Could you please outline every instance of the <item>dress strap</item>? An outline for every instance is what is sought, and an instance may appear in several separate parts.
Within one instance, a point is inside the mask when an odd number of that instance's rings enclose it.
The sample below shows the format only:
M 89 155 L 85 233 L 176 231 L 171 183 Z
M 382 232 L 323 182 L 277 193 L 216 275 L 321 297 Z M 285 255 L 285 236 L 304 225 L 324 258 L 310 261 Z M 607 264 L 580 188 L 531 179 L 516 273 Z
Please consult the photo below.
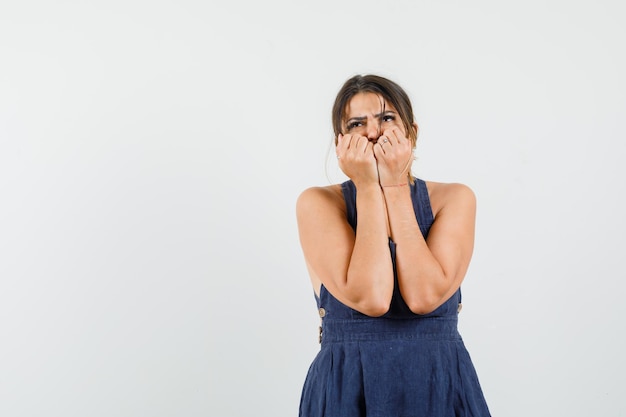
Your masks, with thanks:
M 348 223 L 352 226 L 353 230 L 356 231 L 357 222 L 356 199 L 356 187 L 354 183 L 350 180 L 349 180 L 342 183 L 341 186 L 344 199 L 346 206 L 346 210 Z
M 425 239 L 427 236 L 430 228 L 434 221 L 434 217 L 427 188 L 425 181 L 418 178 L 414 178 L 414 183 L 411 187 L 411 190 L 413 206 L 420 229 Z

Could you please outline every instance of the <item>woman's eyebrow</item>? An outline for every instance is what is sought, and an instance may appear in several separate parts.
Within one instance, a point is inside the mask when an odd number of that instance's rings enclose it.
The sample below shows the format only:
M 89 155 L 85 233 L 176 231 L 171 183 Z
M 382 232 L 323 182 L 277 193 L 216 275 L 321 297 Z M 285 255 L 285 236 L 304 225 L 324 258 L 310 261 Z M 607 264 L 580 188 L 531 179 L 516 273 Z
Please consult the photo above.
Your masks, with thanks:
M 351 123 L 349 122 L 356 121 L 361 122 L 367 119 L 367 117 L 365 116 L 354 116 L 356 117 L 352 117 L 347 120 L 346 123 Z
M 361 122 L 367 119 L 367 116 L 356 116 L 348 119 L 346 122 L 347 123 L 354 121 Z M 380 118 L 385 115 L 388 114 L 395 114 L 397 113 L 391 110 L 386 110 L 386 111 L 373 115 L 374 118 Z

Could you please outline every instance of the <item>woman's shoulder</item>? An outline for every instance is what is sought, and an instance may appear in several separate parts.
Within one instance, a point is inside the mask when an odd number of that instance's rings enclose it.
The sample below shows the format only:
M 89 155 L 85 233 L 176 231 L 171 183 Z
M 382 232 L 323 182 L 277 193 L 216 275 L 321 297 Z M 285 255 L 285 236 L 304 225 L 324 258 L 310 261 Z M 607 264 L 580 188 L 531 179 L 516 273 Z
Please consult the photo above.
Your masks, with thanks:
M 345 203 L 341 184 L 333 184 L 326 186 L 315 186 L 307 188 L 300 193 L 297 200 L 297 209 L 299 212 L 303 210 L 311 210 L 315 211 L 324 208 L 330 207 L 345 208 Z
M 454 182 L 447 183 L 441 182 L 429 181 L 425 181 L 429 194 L 433 194 L 438 193 L 447 195 L 452 194 L 454 195 L 459 194 L 472 195 L 474 194 L 472 190 L 468 185 L 460 183 Z
M 471 208 L 475 207 L 476 199 L 474 192 L 468 185 L 454 182 L 449 183 L 430 181 L 425 181 L 427 187 L 432 209 L 435 215 L 441 210 L 446 207 L 452 207 Z

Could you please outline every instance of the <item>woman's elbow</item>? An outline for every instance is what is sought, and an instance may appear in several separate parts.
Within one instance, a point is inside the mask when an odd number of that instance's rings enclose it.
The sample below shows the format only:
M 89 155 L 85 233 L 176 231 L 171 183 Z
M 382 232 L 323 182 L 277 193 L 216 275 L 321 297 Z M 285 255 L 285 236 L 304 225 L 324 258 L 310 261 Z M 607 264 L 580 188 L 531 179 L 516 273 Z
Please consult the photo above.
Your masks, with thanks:
M 431 313 L 443 304 L 446 300 L 446 294 L 450 294 L 452 280 L 446 279 L 435 286 L 428 286 L 420 288 L 410 287 L 400 287 L 400 291 L 406 304 L 414 314 L 422 315 Z
M 413 304 L 409 305 L 409 309 L 415 314 L 420 315 L 425 315 L 433 312 L 437 307 L 436 305 L 423 303 L 418 303 L 420 304 Z
M 346 282 L 352 283 L 351 292 L 353 295 L 351 302 L 356 310 L 370 317 L 379 317 L 385 315 L 390 309 L 393 295 L 394 283 L 393 274 L 389 274 L 388 278 L 369 285 L 357 284 L 364 281 L 363 276 L 350 276 Z
M 356 310 L 370 317 L 379 317 L 385 315 L 389 311 L 393 292 L 391 291 L 383 291 L 373 294 L 369 294 L 356 302 Z
M 442 298 L 436 294 L 424 295 L 423 294 L 420 296 L 408 297 L 404 300 L 409 308 L 414 314 L 423 315 L 431 313 L 439 307 L 442 303 Z
M 380 317 L 384 315 L 389 311 L 390 307 L 390 302 L 386 303 L 369 303 L 363 306 L 361 312 L 366 315 L 372 317 Z

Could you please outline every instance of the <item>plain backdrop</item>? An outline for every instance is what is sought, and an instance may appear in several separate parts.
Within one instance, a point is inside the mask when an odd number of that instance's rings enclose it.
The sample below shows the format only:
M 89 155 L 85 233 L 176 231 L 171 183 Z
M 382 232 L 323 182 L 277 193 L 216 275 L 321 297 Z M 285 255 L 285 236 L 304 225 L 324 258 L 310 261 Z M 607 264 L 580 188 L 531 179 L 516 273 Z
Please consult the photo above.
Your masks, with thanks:
M 463 286 L 464 306 L 459 325 L 494 416 L 626 416 L 625 304 L 624 297 L 626 110 L 626 8 L 621 1 L 408 1 L 201 1 L 197 0 L 27 1 L 0 2 L 0 415 L 4 417 L 163 416 L 295 416 L 306 372 L 317 351 L 317 310 L 299 245 L 294 204 L 302 189 L 343 181 L 331 148 L 330 112 L 335 93 L 346 79 L 358 73 L 377 73 L 397 81 L 410 93 L 421 130 L 414 173 L 426 180 L 467 183 L 477 194 L 478 206 L 475 254 Z

